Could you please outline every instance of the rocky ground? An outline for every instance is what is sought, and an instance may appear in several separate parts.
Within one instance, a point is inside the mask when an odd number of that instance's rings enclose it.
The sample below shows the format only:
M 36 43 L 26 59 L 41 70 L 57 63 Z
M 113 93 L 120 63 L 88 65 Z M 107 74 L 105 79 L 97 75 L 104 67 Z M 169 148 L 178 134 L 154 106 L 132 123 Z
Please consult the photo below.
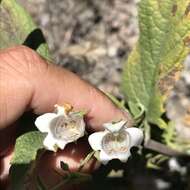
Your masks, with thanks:
M 52 0 L 19 0 L 20 3 L 25 6 L 33 17 L 35 21 L 43 31 L 46 37 L 55 62 L 71 70 L 104 91 L 111 93 L 121 98 L 121 93 L 119 90 L 119 86 L 121 79 L 122 65 L 137 39 L 138 34 L 137 19 L 137 11 L 136 6 L 137 0 Z

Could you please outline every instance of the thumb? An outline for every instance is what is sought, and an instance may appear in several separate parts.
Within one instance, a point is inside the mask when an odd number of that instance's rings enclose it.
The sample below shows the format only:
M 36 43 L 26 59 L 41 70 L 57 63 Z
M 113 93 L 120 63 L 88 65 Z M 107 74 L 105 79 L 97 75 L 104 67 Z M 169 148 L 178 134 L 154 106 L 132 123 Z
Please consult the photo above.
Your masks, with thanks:
M 21 116 L 26 109 L 32 109 L 34 113 L 39 114 L 52 111 L 55 104 L 61 105 L 64 103 L 69 103 L 77 110 L 83 110 L 87 111 L 87 118 L 89 125 L 95 130 L 99 130 L 102 123 L 124 118 L 130 120 L 130 116 L 126 113 L 125 114 L 120 110 L 100 91 L 86 82 L 82 80 L 74 74 L 53 64 L 49 64 L 39 56 L 32 50 L 23 46 L 16 47 L 0 51 L 0 127 L 2 128 L 11 124 Z

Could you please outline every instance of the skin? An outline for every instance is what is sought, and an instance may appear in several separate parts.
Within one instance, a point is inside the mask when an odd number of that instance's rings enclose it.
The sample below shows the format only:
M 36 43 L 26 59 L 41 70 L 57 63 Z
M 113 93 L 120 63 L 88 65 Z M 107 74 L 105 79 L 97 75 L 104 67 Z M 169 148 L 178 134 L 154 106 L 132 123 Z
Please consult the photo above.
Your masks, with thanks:
M 128 119 L 128 114 L 124 113 L 113 105 L 113 104 L 103 93 L 74 74 L 53 64 L 49 64 L 31 49 L 23 46 L 19 46 L 8 49 L 0 50 L 0 179 L 4 190 L 8 186 L 7 182 L 10 164 L 9 163 L 13 152 L 16 135 L 15 136 L 19 124 L 19 128 L 26 127 L 17 120 L 23 115 L 23 113 L 29 110 L 36 114 L 41 114 L 54 111 L 54 104 L 61 105 L 65 103 L 71 104 L 75 110 L 83 110 L 87 111 L 86 121 L 91 130 L 95 131 L 100 130 L 103 123 L 121 119 L 123 118 Z M 63 160 L 67 162 L 72 170 L 77 170 L 80 159 L 82 159 L 90 149 L 87 143 L 86 139 L 82 139 L 76 144 L 71 144 L 67 146 L 65 150 L 57 152 L 58 153 L 46 152 L 41 159 L 38 168 L 38 172 L 48 187 L 51 187 L 57 183 L 60 179 L 59 175 L 55 174 L 54 170 L 60 171 L 59 165 L 59 161 Z M 92 160 L 91 163 L 86 166 L 83 171 L 91 171 L 95 166 Z

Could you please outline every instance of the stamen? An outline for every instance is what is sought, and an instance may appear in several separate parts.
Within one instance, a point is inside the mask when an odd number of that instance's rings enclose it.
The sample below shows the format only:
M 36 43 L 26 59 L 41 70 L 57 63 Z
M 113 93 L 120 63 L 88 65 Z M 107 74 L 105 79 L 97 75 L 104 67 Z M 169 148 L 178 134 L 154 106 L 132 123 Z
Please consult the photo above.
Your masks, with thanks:
M 51 122 L 51 126 L 50 128 L 52 131 L 52 133 L 55 138 L 67 141 L 67 142 L 76 140 L 81 134 L 81 128 L 80 124 L 79 119 L 77 119 L 71 118 L 73 119 L 65 118 L 64 116 L 60 116 L 56 118 Z
M 126 131 L 122 130 L 114 133 L 109 133 L 104 136 L 102 140 L 102 147 L 105 152 L 110 155 L 121 153 L 127 152 L 129 148 L 130 141 L 130 137 L 128 133 Z

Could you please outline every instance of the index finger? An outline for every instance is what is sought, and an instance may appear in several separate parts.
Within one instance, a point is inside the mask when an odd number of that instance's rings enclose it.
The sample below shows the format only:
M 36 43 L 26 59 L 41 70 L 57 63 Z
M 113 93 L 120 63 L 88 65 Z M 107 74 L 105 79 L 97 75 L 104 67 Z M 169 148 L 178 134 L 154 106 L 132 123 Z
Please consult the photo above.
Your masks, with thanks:
M 0 80 L 0 90 L 1 94 L 0 105 L 0 126 L 5 126 L 14 122 L 28 108 L 33 109 L 34 113 L 40 114 L 53 111 L 55 104 L 61 105 L 65 103 L 69 103 L 77 110 L 83 110 L 87 111 L 88 124 L 95 130 L 101 129 L 101 125 L 106 122 L 122 119 L 124 118 L 130 120 L 129 114 L 125 113 L 116 107 L 106 95 L 74 74 L 53 64 L 49 64 L 39 56 L 32 50 L 23 46 L 19 46 L 0 52 L 0 74 L 3 80 Z

